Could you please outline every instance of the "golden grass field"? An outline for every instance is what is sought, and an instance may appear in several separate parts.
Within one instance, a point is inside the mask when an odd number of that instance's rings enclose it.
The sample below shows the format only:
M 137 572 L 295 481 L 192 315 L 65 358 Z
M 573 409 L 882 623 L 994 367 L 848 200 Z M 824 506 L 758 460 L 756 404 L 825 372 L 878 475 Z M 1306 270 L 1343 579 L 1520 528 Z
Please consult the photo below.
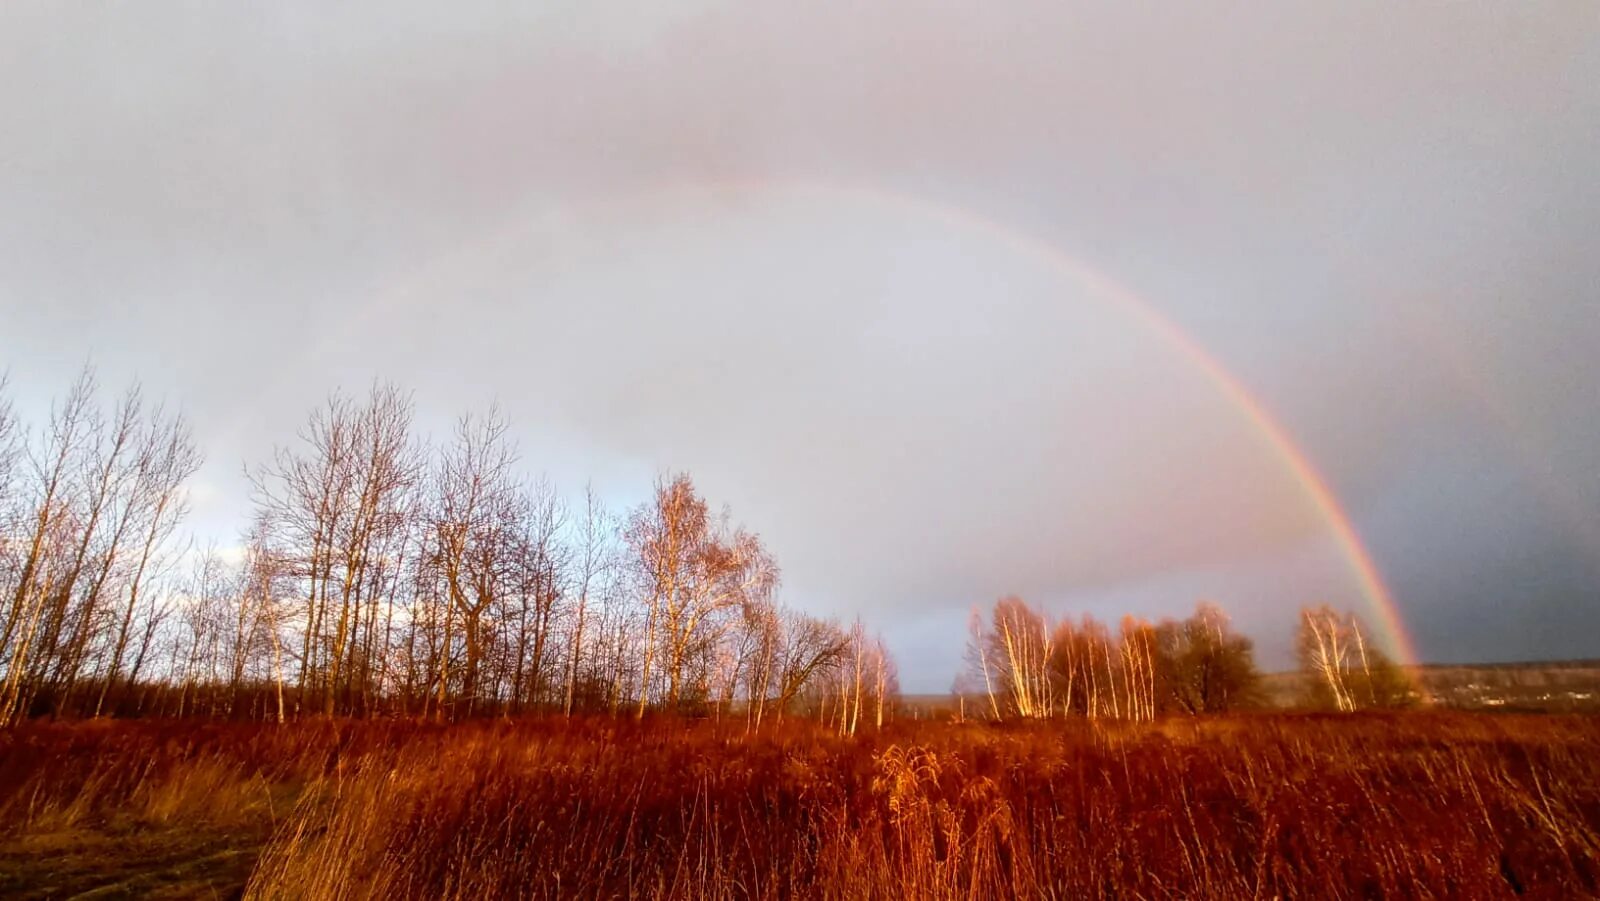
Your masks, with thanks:
M 1580 898 L 1600 895 L 1600 717 L 1416 712 L 1342 716 L 1269 713 L 1136 724 L 1074 722 L 1008 726 L 903 721 L 877 733 L 842 739 L 808 721 L 791 720 L 757 734 L 710 720 L 527 719 L 438 725 L 396 721 L 308 721 L 285 726 L 149 721 L 26 724 L 0 737 L 0 894 L 19 897 L 480 898 L 1300 898 Z

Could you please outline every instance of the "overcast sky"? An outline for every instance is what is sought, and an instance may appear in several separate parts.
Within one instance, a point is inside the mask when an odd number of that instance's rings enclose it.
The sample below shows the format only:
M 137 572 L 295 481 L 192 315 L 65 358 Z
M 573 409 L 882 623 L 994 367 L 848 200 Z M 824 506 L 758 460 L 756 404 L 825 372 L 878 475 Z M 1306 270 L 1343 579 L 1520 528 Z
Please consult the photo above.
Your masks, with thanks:
M 249 502 L 239 469 L 286 441 L 327 391 L 389 377 L 415 390 L 423 428 L 440 434 L 454 413 L 500 400 L 530 468 L 575 491 L 589 478 L 618 506 L 638 502 L 661 469 L 689 469 L 706 494 L 765 537 L 783 565 L 786 602 L 822 614 L 863 617 L 887 635 L 908 690 L 945 690 L 959 661 L 966 609 L 1016 591 L 1058 613 L 1178 615 L 1209 597 L 1256 637 L 1266 665 L 1285 666 L 1295 609 L 1317 600 L 1361 609 L 1359 585 L 1308 495 L 1234 403 L 1088 271 L 1126 287 L 1188 334 L 1268 407 L 1343 500 L 1428 660 L 1463 661 L 1600 655 L 1600 6 L 1593 3 L 898 3 L 7 3 L 0 6 L 0 359 L 24 408 L 44 406 L 89 358 L 109 386 L 133 379 L 187 410 L 209 458 L 194 492 L 197 532 L 234 541 Z

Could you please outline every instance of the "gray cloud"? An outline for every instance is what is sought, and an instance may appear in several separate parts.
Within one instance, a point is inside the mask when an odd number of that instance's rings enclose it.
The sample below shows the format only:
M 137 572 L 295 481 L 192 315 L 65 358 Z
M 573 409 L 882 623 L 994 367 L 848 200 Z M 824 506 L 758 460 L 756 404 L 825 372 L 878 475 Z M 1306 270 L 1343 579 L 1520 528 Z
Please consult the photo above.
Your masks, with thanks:
M 1235 408 L 1135 318 L 1006 233 L 1026 235 L 1123 282 L 1184 328 L 1262 398 L 1335 485 L 1392 582 L 1426 656 L 1446 659 L 1595 654 L 1600 503 L 1594 387 L 1600 339 L 1600 181 L 1600 22 L 1588 4 L 1277 4 L 1101 11 L 1056 4 L 711 5 L 388 5 L 252 10 L 171 3 L 109 9 L 9 4 L 0 23 L 0 351 L 29 403 L 49 395 L 90 355 L 110 381 L 135 375 L 189 409 L 211 455 L 197 529 L 231 531 L 245 503 L 237 467 L 285 438 L 326 390 L 384 375 L 414 386 L 430 423 L 498 396 L 518 424 L 526 460 L 570 485 L 592 475 L 619 501 L 637 499 L 658 467 L 684 467 L 775 545 L 792 603 L 842 614 L 858 611 L 891 635 L 911 688 L 942 689 L 959 652 L 964 607 L 1018 590 L 1065 610 L 1179 612 L 1203 595 L 1224 602 L 1279 660 L 1294 606 L 1314 598 L 1355 605 L 1355 585 L 1302 491 Z

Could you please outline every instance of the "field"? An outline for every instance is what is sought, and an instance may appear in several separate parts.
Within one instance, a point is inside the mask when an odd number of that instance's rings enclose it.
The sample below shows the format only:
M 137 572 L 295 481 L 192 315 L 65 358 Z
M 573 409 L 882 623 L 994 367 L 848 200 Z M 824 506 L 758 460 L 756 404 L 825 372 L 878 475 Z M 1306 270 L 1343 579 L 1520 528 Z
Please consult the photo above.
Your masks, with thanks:
M 756 734 L 717 721 L 536 719 L 461 723 L 319 721 L 286 726 L 140 721 L 24 725 L 0 736 L 0 894 L 19 897 L 657 897 L 992 898 L 1591 897 L 1600 894 L 1600 718 L 1411 712 L 1330 716 L 1274 713 L 1129 724 L 1075 722 L 1025 726 L 907 722 L 848 740 L 801 720 Z

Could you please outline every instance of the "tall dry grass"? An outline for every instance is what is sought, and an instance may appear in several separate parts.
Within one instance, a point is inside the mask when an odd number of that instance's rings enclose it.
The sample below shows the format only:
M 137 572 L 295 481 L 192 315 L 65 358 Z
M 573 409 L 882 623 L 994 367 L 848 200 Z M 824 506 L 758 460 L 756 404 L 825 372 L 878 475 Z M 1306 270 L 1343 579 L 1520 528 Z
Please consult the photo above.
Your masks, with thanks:
M 528 721 L 429 726 L 402 723 L 304 724 L 286 728 L 133 723 L 104 727 L 34 727 L 0 740 L 0 826 L 13 838 L 48 829 L 94 829 L 119 818 L 154 824 L 192 821 L 255 834 L 265 843 L 243 890 L 253 898 L 736 897 L 896 898 L 1405 898 L 1588 897 L 1600 894 L 1600 719 L 1411 713 L 1347 718 L 1267 715 L 1129 725 L 1003 727 L 913 723 L 852 740 L 797 722 L 754 736 L 711 722 Z

